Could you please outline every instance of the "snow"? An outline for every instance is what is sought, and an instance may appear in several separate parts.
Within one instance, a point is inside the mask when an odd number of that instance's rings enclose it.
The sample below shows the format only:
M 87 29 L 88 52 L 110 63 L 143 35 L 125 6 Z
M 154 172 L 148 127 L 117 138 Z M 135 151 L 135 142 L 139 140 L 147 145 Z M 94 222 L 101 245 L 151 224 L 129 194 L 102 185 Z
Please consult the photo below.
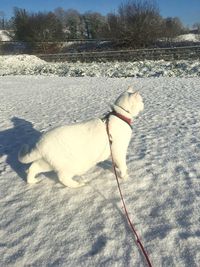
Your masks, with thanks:
M 173 39 L 173 41 L 180 42 L 188 41 L 193 42 L 199 42 L 200 40 L 200 35 L 198 34 L 188 33 L 190 34 L 186 34 L 180 35 L 177 37 Z
M 11 75 L 35 75 L 50 76 L 73 77 L 82 77 L 86 76 L 93 77 L 140 77 L 140 78 L 145 77 L 200 77 L 200 64 L 199 60 L 189 60 L 173 61 L 171 62 L 162 60 L 156 61 L 150 61 L 148 60 L 144 61 L 132 62 L 111 62 L 99 63 L 95 62 L 91 63 L 79 63 L 81 62 L 71 63 L 67 62 L 61 63 L 49 63 L 42 60 L 35 56 L 27 55 L 19 55 L 15 56 L 0 56 L 0 76 Z
M 4 30 L 0 30 L 0 41 L 11 41 L 10 33 L 8 31 Z
M 107 111 L 117 96 L 131 84 L 140 91 L 144 98 L 145 110 L 133 123 L 133 133 L 127 156 L 127 161 L 130 178 L 121 184 L 129 213 L 154 266 L 198 267 L 200 260 L 199 200 L 200 160 L 200 91 L 200 78 L 137 78 L 77 77 L 10 76 L 0 77 L 0 216 L 0 258 L 1 266 L 134 266 L 145 266 L 125 219 L 110 161 L 103 162 L 86 173 L 83 178 L 88 179 L 88 185 L 79 189 L 64 188 L 59 182 L 55 174 L 40 175 L 41 183 L 32 186 L 25 184 L 25 166 L 17 162 L 17 152 L 23 143 L 34 143 L 42 132 L 56 126 L 83 120 L 100 115 Z

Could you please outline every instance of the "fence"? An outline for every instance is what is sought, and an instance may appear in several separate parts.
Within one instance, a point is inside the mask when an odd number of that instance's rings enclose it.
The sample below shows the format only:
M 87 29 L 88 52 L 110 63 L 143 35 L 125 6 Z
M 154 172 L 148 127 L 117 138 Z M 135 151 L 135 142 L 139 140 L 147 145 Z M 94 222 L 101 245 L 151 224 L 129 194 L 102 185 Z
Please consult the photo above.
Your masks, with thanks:
M 56 62 L 62 62 L 66 61 L 73 62 L 79 61 L 83 62 L 102 61 L 100 62 L 109 61 L 133 61 L 154 60 L 158 60 L 162 59 L 167 61 L 176 60 L 191 60 L 200 59 L 200 45 L 194 46 L 173 47 L 161 48 L 142 49 L 126 50 L 121 50 L 111 51 L 111 47 L 106 46 L 111 41 L 107 40 L 101 41 L 100 39 L 99 43 L 95 40 L 94 44 L 97 45 L 101 43 L 101 49 L 104 51 L 94 51 L 86 52 L 83 47 L 81 47 L 84 52 L 73 52 L 77 50 L 77 46 L 75 50 L 73 42 L 57 43 L 38 43 L 34 44 L 34 47 L 31 43 L 15 42 L 0 42 L 0 54 L 6 55 L 9 54 L 32 54 L 36 55 L 42 59 L 47 61 Z M 84 47 L 89 44 L 80 40 L 79 44 L 84 45 Z M 65 53 L 61 53 L 58 51 L 66 51 Z M 81 50 L 79 45 L 78 49 L 79 48 Z
M 89 62 L 96 61 L 100 62 L 109 61 L 132 61 L 155 60 L 160 60 L 162 59 L 167 61 L 176 60 L 191 60 L 200 59 L 200 46 L 192 46 L 194 47 L 189 47 L 167 48 L 145 49 L 127 50 L 115 51 L 93 52 L 70 53 L 56 54 L 43 54 L 37 55 L 42 59 L 47 61 L 60 62 L 68 61 L 71 62 L 81 61 L 82 62 Z

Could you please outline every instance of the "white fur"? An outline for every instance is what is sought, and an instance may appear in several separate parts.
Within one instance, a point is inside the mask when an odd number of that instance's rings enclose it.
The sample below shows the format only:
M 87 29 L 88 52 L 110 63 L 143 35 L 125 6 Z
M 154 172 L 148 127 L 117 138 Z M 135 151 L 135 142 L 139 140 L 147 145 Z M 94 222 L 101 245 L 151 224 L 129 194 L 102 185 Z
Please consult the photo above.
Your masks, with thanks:
M 106 129 L 106 124 L 99 118 L 80 123 L 63 126 L 53 129 L 43 135 L 36 145 L 34 149 L 29 152 L 27 146 L 24 146 L 22 150 L 19 153 L 19 160 L 23 163 L 32 163 L 28 171 L 27 180 L 28 183 L 37 183 L 36 175 L 42 172 L 55 171 L 57 172 L 59 180 L 66 186 L 73 188 L 85 185 L 72 179 L 76 175 L 81 175 L 87 171 L 93 166 L 99 162 L 106 160 L 110 155 L 110 151 L 109 142 Z M 123 178 L 127 177 L 126 154 L 131 136 L 131 129 L 128 124 L 114 115 L 110 115 L 108 125 L 112 141 L 112 150 L 114 161 L 118 171 L 119 176 Z M 116 112 L 130 118 L 137 116 L 139 112 L 143 110 L 143 105 L 142 98 L 138 92 L 132 94 L 129 87 L 128 91 L 119 96 L 114 105 L 113 108 Z

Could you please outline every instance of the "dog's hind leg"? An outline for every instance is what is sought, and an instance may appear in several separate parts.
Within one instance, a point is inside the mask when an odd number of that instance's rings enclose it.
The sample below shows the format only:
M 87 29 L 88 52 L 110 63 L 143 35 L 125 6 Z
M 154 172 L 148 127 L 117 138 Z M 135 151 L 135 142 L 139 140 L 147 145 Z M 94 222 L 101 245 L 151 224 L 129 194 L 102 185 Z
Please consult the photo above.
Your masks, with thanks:
M 29 168 L 27 174 L 27 182 L 30 184 L 34 184 L 38 182 L 38 180 L 34 177 L 38 174 L 44 172 L 48 172 L 53 170 L 53 169 L 45 160 L 41 159 L 40 160 L 34 161 Z
M 65 171 L 58 172 L 58 177 L 61 183 L 66 186 L 70 188 L 76 188 L 84 186 L 86 184 L 83 182 L 78 182 L 72 179 L 74 175 L 69 175 L 69 173 L 67 170 Z

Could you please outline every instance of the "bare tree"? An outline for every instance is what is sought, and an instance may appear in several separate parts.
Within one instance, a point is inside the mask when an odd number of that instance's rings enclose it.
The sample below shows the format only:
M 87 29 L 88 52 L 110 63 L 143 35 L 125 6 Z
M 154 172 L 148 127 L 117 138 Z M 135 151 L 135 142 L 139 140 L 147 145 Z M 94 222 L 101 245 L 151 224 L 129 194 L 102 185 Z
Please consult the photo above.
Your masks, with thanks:
M 124 3 L 119 6 L 118 13 L 117 15 L 111 13 L 108 17 L 108 25 L 112 36 L 113 32 L 117 39 L 118 38 L 125 39 L 127 44 L 133 47 L 139 47 L 148 45 L 156 40 L 161 35 L 161 31 L 162 19 L 159 13 L 159 10 L 157 6 L 154 1 L 149 1 L 145 0 L 141 1 L 137 0 L 133 0 Z
M 81 14 L 77 11 L 73 9 L 71 9 L 65 10 L 61 8 L 57 8 L 54 12 L 56 16 L 60 21 L 62 23 L 63 27 L 64 30 L 68 39 L 90 39 L 103 38 L 105 33 L 106 18 L 99 13 L 95 12 L 87 12 L 83 14 Z
M 83 32 L 82 25 L 82 21 L 81 16 L 79 12 L 73 9 L 68 9 L 70 10 L 65 11 L 65 30 L 67 38 L 72 39 L 82 38 Z
M 194 24 L 193 27 L 196 31 L 197 29 L 197 33 L 200 34 L 200 22 L 198 22 Z
M 60 22 L 56 17 L 54 13 L 51 12 L 47 13 L 41 13 L 43 12 L 29 14 L 25 9 L 20 9 L 16 8 L 15 7 L 13 25 L 14 23 L 15 38 L 20 41 L 33 42 L 55 41 L 62 40 L 63 38 L 62 26 Z
M 170 40 L 175 37 L 185 32 L 183 31 L 185 30 L 183 25 L 179 18 L 175 17 L 176 18 L 169 17 L 165 19 L 164 18 L 163 29 L 163 36 L 169 39 Z
M 0 29 L 5 30 L 5 13 L 2 11 L 0 11 Z
M 119 12 L 122 22 L 126 36 L 131 42 L 137 46 L 143 46 L 147 45 L 151 42 L 155 41 L 158 37 L 160 32 L 159 32 L 161 20 L 159 13 L 158 7 L 153 2 L 147 1 L 131 1 L 124 5 L 119 8 Z
M 64 28 L 66 25 L 66 12 L 63 8 L 59 7 L 55 9 L 54 12 L 54 13 L 61 23 Z
M 122 37 L 123 33 L 123 27 L 122 27 L 119 15 L 113 13 L 109 13 L 107 16 L 107 36 L 113 38 L 118 39 Z
M 103 36 L 105 26 L 106 22 L 106 18 L 99 13 L 95 12 L 86 12 L 83 16 L 84 24 L 87 38 L 89 39 L 93 39 L 102 38 Z

